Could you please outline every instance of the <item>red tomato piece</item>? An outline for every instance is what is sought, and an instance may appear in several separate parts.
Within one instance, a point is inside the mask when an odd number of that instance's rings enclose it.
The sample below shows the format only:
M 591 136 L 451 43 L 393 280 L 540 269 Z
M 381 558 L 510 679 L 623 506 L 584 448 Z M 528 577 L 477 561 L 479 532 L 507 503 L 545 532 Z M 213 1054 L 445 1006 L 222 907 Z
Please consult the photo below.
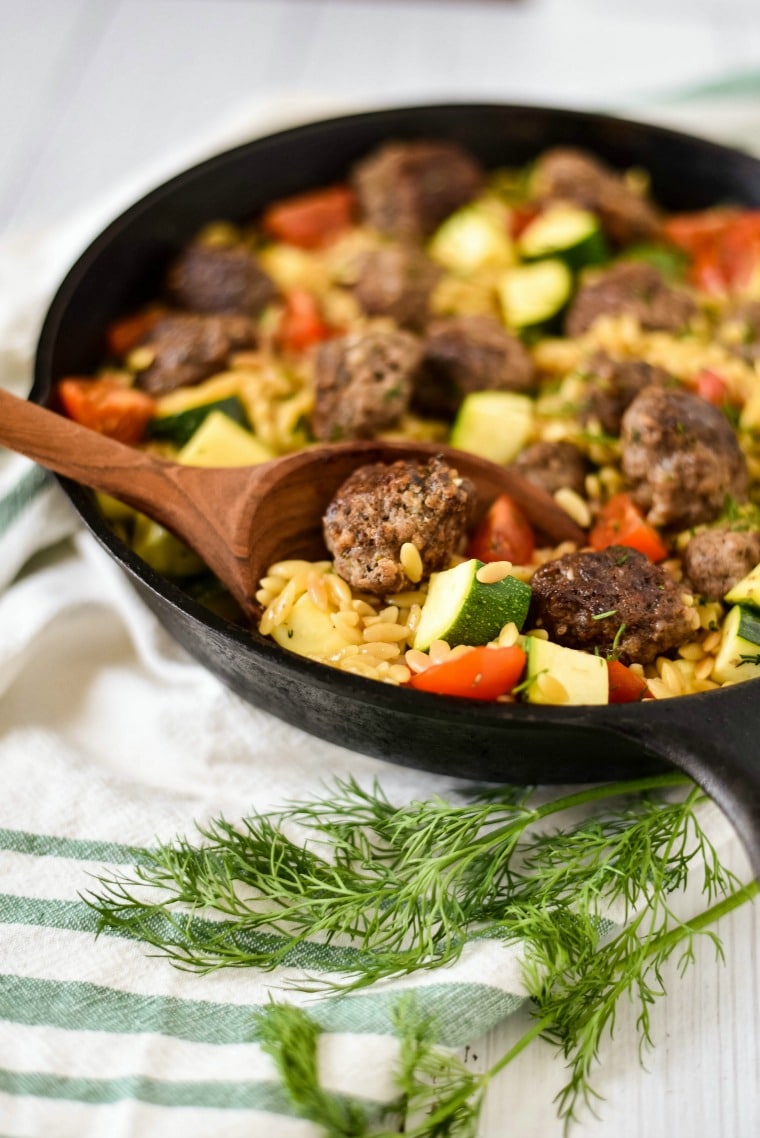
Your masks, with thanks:
M 140 312 L 120 319 L 112 323 L 106 330 L 106 342 L 109 353 L 114 356 L 121 358 L 142 342 L 157 322 L 164 314 L 165 310 L 159 306 L 153 306 Z
M 266 234 L 274 239 L 307 249 L 317 248 L 328 243 L 351 226 L 354 212 L 355 195 L 348 186 L 339 185 L 309 192 L 276 202 L 264 212 L 261 222 L 262 228 Z
M 539 215 L 540 211 L 535 205 L 522 205 L 513 207 L 510 214 L 510 230 L 511 236 L 515 239 L 519 238 L 524 231 L 533 220 Z
M 725 230 L 727 224 L 740 215 L 738 210 L 731 208 L 717 208 L 683 214 L 674 215 L 666 219 L 663 225 L 663 231 L 666 238 L 687 252 L 694 254 L 717 235 Z
M 132 445 L 139 443 L 143 437 L 147 423 L 155 415 L 155 401 L 145 393 L 128 387 L 118 378 L 106 376 L 97 380 L 74 378 L 63 379 L 57 386 L 57 394 L 66 415 L 80 424 L 124 443 Z
M 609 683 L 609 703 L 619 703 L 636 702 L 648 697 L 648 687 L 645 680 L 623 664 L 616 660 L 607 660 Z
M 331 336 L 334 330 L 323 321 L 316 299 L 308 290 L 301 288 L 294 288 L 285 295 L 285 305 L 276 338 L 280 346 L 287 351 L 300 351 Z
M 508 694 L 519 681 L 525 668 L 526 653 L 517 645 L 503 648 L 476 647 L 467 652 L 429 667 L 424 671 L 412 676 L 409 685 L 415 689 L 444 695 L 457 696 L 480 700 L 494 700 L 498 695 Z
M 472 536 L 467 551 L 467 556 L 477 558 L 484 562 L 507 560 L 517 564 L 526 564 L 530 562 L 535 548 L 535 536 L 532 526 L 515 502 L 507 495 L 503 495 L 496 499 Z
M 638 550 L 655 563 L 667 557 L 667 548 L 655 528 L 644 519 L 643 515 L 627 493 L 621 493 L 612 497 L 600 511 L 596 522 L 589 535 L 589 543 L 594 550 L 603 550 L 612 545 L 621 545 Z
M 748 290 L 760 277 L 760 211 L 725 209 L 716 209 L 694 214 L 673 216 L 665 224 L 665 231 L 670 240 L 692 255 L 690 278 L 693 285 L 710 295 L 723 296 Z
M 696 394 L 708 402 L 718 407 L 722 407 L 728 400 L 728 390 L 726 382 L 719 374 L 709 369 L 703 369 L 697 375 L 694 382 L 694 389 Z

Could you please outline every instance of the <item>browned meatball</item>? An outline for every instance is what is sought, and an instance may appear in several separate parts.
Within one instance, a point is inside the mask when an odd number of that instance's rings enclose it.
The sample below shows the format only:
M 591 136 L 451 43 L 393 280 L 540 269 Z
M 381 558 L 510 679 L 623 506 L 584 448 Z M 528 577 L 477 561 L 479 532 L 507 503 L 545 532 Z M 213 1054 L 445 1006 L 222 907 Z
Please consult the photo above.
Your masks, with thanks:
M 565 322 L 565 331 L 568 336 L 575 337 L 588 330 L 600 316 L 629 314 L 637 319 L 642 329 L 680 332 L 685 328 L 696 311 L 696 305 L 690 296 L 669 286 L 655 267 L 641 262 L 632 261 L 619 263 L 581 284 L 568 312 Z
M 736 532 L 721 528 L 705 531 L 693 537 L 687 546 L 683 558 L 684 573 L 695 592 L 708 600 L 719 600 L 760 562 L 760 532 Z
M 227 248 L 201 244 L 196 244 L 188 247 L 170 268 L 167 280 L 168 291 L 176 305 L 193 311 L 208 313 L 234 313 L 255 316 L 275 297 L 276 290 L 272 281 L 259 265 L 255 257 L 242 247 Z
M 470 315 L 445 317 L 430 322 L 425 340 L 423 365 L 418 374 L 414 397 L 414 404 L 421 412 L 446 417 L 453 415 L 464 397 L 472 391 L 495 390 L 526 392 L 533 388 L 534 368 L 530 355 L 519 339 L 509 332 L 494 317 Z
M 484 174 L 479 164 L 458 145 L 449 141 L 421 140 L 412 142 L 392 142 L 381 147 L 355 166 L 352 179 L 364 220 L 380 231 L 396 239 L 418 241 L 428 237 L 448 215 L 474 198 L 483 185 Z
M 532 614 L 537 626 L 545 628 L 553 641 L 571 648 L 608 653 L 615 651 L 624 663 L 647 663 L 685 641 L 691 633 L 690 610 L 681 598 L 685 588 L 676 584 L 666 571 L 637 551 L 621 546 L 613 546 L 603 551 L 572 553 L 542 565 L 532 577 Z
M 456 470 L 438 456 L 426 462 L 402 460 L 389 465 L 378 463 L 358 468 L 343 484 L 328 507 L 324 520 L 325 541 L 335 560 L 335 571 L 356 589 L 383 596 L 410 587 L 414 584 L 407 576 L 400 561 L 401 546 L 409 541 L 415 545 L 421 556 L 424 577 L 445 567 L 453 553 L 457 551 L 469 525 L 475 501 L 475 489 L 468 479 L 460 478 Z
M 441 270 L 416 246 L 390 245 L 364 253 L 357 263 L 358 277 L 354 286 L 354 292 L 363 310 L 370 316 L 389 316 L 401 327 L 417 330 L 423 327 L 428 318 L 430 296 L 441 275 Z
M 630 188 L 622 177 L 597 158 L 583 151 L 570 148 L 556 148 L 546 152 L 539 158 L 534 171 L 534 183 L 538 196 L 550 200 L 561 200 L 591 211 L 598 215 L 605 231 L 617 245 L 623 246 L 639 241 L 651 240 L 659 235 L 660 225 L 657 213 L 648 200 Z
M 552 494 L 561 489 L 568 488 L 585 497 L 585 480 L 589 467 L 586 459 L 582 452 L 572 443 L 565 441 L 552 442 L 543 441 L 534 443 L 522 451 L 514 461 L 514 465 L 525 478 Z
M 378 432 L 394 426 L 407 409 L 412 388 L 412 376 L 422 357 L 421 342 L 409 332 L 371 330 L 330 340 L 321 345 L 316 353 L 314 374 L 315 406 L 312 415 L 312 427 L 315 437 L 323 441 L 339 441 L 345 439 L 371 438 Z
M 622 468 L 635 500 L 653 525 L 683 528 L 712 520 L 720 514 L 727 496 L 745 499 L 748 482 L 747 465 L 733 429 L 722 411 L 701 398 L 686 391 L 648 387 L 638 395 L 625 413 L 622 422 Z
M 143 344 L 153 352 L 153 362 L 136 376 L 138 386 L 154 395 L 164 394 L 181 386 L 194 385 L 225 367 L 230 353 L 256 344 L 256 327 L 251 319 L 240 316 L 205 315 L 190 313 L 174 313 L 161 318 L 154 326 Z
M 641 360 L 615 359 L 603 352 L 597 352 L 584 364 L 583 371 L 588 380 L 589 390 L 581 414 L 581 421 L 597 420 L 603 432 L 615 436 L 619 435 L 623 414 L 637 395 L 648 385 L 671 386 L 674 382 L 664 369 Z

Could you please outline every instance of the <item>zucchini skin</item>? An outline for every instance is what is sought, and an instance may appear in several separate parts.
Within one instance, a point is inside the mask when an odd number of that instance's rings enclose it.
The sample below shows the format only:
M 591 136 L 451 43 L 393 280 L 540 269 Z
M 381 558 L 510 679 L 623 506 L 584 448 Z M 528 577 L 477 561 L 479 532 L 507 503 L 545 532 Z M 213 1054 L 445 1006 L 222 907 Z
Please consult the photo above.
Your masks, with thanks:
M 216 411 L 221 412 L 247 430 L 252 429 L 242 401 L 236 396 L 229 397 L 200 404 L 177 413 L 155 417 L 148 424 L 145 438 L 169 442 L 180 448 L 186 444 L 211 412 Z

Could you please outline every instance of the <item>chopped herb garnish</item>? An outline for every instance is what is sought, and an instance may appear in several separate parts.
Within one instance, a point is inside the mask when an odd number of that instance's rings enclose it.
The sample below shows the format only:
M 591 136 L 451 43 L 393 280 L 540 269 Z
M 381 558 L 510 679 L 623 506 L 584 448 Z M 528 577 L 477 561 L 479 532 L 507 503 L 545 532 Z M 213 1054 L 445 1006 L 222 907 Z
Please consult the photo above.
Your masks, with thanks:
M 597 614 L 593 615 L 591 619 L 595 621 L 599 621 L 610 617 L 616 615 L 617 611 L 616 609 L 614 610 L 610 610 Z

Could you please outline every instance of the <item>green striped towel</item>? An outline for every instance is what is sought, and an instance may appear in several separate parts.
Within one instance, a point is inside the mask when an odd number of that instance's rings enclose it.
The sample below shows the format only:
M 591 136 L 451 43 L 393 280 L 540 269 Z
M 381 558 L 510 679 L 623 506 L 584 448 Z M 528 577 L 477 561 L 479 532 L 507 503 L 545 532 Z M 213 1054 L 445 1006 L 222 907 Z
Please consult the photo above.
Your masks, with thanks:
M 292 1117 L 269 1060 L 252 1038 L 252 1014 L 274 994 L 307 1004 L 324 1028 L 319 1056 L 326 1087 L 373 1102 L 393 1098 L 392 1073 L 397 1048 L 390 1011 L 400 991 L 415 990 L 419 1010 L 435 1012 L 439 1041 L 454 1048 L 477 1039 L 523 1003 L 519 949 L 490 942 L 471 943 L 455 966 L 356 994 L 317 999 L 281 989 L 304 971 L 334 975 L 351 959 L 351 945 L 303 944 L 276 974 L 229 970 L 202 977 L 179 971 L 125 936 L 94 937 L 95 914 L 80 899 L 92 886 L 94 873 L 132 866 L 136 848 L 192 831 L 194 821 L 276 808 L 288 800 L 320 795 L 326 779 L 351 776 L 367 787 L 377 778 L 393 802 L 461 792 L 458 781 L 394 767 L 316 740 L 243 703 L 185 655 L 145 610 L 113 563 L 78 527 L 61 493 L 36 468 L 13 456 L 0 453 L 0 768 L 3 773 L 0 825 L 0 1133 L 9 1138 L 150 1138 L 181 1133 L 187 1138 L 233 1138 L 267 1133 L 282 1138 L 309 1138 L 315 1128 Z M 44 303 L 67 262 L 108 216 L 156 177 L 148 176 L 66 228 L 0 250 L 0 281 L 6 299 L 1 338 L 0 382 L 19 392 L 28 388 L 32 347 Z M 237 130 L 221 132 L 206 151 L 231 142 Z M 723 825 L 722 844 L 729 852 L 735 841 Z

